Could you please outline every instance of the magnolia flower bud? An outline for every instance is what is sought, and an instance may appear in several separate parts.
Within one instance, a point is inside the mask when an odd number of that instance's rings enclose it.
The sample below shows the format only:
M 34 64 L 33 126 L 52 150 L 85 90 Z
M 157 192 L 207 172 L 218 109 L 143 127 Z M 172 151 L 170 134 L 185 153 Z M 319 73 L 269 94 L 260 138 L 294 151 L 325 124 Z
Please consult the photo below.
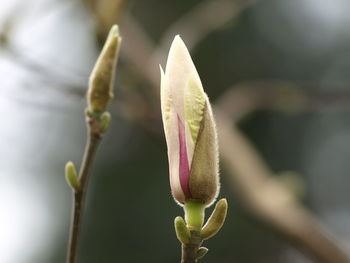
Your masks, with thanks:
M 161 108 L 165 134 L 168 150 L 168 154 L 171 190 L 174 198 L 179 204 L 184 204 L 186 200 L 194 200 L 209 206 L 215 199 L 218 193 L 219 186 L 217 138 L 215 124 L 209 100 L 203 89 L 201 81 L 188 51 L 180 36 L 176 36 L 171 46 L 168 57 L 165 74 L 161 68 Z

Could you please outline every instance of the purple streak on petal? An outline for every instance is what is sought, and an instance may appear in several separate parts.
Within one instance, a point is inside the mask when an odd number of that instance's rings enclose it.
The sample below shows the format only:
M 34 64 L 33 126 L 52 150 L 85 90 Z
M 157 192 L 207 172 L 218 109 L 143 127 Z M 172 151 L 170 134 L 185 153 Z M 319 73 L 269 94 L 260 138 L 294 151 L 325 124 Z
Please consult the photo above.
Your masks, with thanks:
M 185 135 L 185 127 L 181 121 L 179 117 L 178 118 L 179 139 L 179 155 L 180 153 L 179 160 L 179 178 L 181 187 L 184 193 L 187 198 L 191 198 L 191 195 L 189 187 L 189 178 L 190 172 L 187 154 L 186 142 Z

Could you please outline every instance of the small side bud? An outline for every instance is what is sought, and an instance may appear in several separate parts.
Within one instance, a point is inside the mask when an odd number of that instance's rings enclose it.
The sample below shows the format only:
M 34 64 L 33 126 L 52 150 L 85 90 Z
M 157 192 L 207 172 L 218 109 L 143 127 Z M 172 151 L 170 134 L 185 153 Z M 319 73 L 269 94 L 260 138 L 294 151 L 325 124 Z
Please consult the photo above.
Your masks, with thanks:
M 188 244 L 190 241 L 190 232 L 186 225 L 186 224 L 183 218 L 179 216 L 175 218 L 174 223 L 175 227 L 176 235 L 179 241 L 184 244 Z
M 101 113 L 105 111 L 109 102 L 113 97 L 113 84 L 115 68 L 121 42 L 121 38 L 119 34 L 119 30 L 117 25 L 114 25 L 111 29 L 108 36 L 104 46 L 98 59 L 90 76 L 89 84 L 89 88 L 87 97 L 88 103 L 88 111 L 92 114 L 96 114 Z
M 109 112 L 105 112 L 101 115 L 100 120 L 100 129 L 101 133 L 105 133 L 107 130 L 110 124 L 111 120 L 111 114 Z
M 200 247 L 197 252 L 196 258 L 199 259 L 203 258 L 207 253 L 208 252 L 208 248 L 204 247 Z
M 79 180 L 76 169 L 73 163 L 74 162 L 68 161 L 65 167 L 65 174 L 66 180 L 69 186 L 74 190 L 78 189 L 79 185 Z
M 202 227 L 201 233 L 201 237 L 205 240 L 210 238 L 214 236 L 220 230 L 224 223 L 227 213 L 227 209 L 228 205 L 226 199 L 222 199 L 217 202 L 217 203 L 215 208 L 212 214 L 203 228 Z

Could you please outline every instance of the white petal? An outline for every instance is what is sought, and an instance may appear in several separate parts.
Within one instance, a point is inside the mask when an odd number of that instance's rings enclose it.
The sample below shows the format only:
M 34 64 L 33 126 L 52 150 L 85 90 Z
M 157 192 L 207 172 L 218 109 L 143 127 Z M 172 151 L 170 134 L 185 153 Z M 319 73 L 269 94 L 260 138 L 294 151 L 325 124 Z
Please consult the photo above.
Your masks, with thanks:
M 165 77 L 162 68 L 160 68 L 161 72 L 161 107 L 163 122 L 164 130 L 167 144 L 168 154 L 169 169 L 170 183 L 172 192 L 174 199 L 180 203 L 184 203 L 185 199 L 185 196 L 181 187 L 179 176 L 179 145 L 178 122 L 178 116 L 173 107 L 172 102 L 173 102 L 171 94 L 169 92 L 169 88 Z
M 169 52 L 164 80 L 167 84 L 167 89 L 166 91 L 172 99 L 172 104 L 180 119 L 185 124 L 186 134 L 186 142 L 189 164 L 191 165 L 192 158 L 195 145 L 195 141 L 192 139 L 197 137 L 192 135 L 194 130 L 193 127 L 199 127 L 198 118 L 194 123 L 192 121 L 188 122 L 186 119 L 185 112 L 185 104 L 192 104 L 192 102 L 185 102 L 187 96 L 190 100 L 193 95 L 197 95 L 197 98 L 202 96 L 198 94 L 205 95 L 200 78 L 189 53 L 182 39 L 177 35 L 173 41 Z M 186 90 L 190 84 L 195 87 L 196 92 L 190 91 L 189 94 Z M 197 111 L 200 107 L 193 106 L 193 110 Z M 199 114 L 188 114 L 186 114 L 191 116 Z M 191 107 L 187 106 L 187 110 Z M 188 96 L 184 95 L 188 93 Z M 165 105 L 163 109 L 166 109 Z
M 169 54 L 168 56 L 165 74 L 165 78 L 169 86 L 169 91 L 172 95 L 175 109 L 183 123 L 185 123 L 184 117 L 184 90 L 188 85 L 191 78 L 192 78 L 203 91 L 202 85 L 200 79 L 190 55 L 184 43 L 178 34 L 174 39 L 170 48 Z
M 169 88 L 166 81 L 162 67 L 160 65 L 161 81 L 160 85 L 161 87 L 160 91 L 161 103 L 161 110 L 163 122 L 164 127 L 168 124 L 166 123 L 169 118 L 170 106 L 171 96 L 169 92 Z

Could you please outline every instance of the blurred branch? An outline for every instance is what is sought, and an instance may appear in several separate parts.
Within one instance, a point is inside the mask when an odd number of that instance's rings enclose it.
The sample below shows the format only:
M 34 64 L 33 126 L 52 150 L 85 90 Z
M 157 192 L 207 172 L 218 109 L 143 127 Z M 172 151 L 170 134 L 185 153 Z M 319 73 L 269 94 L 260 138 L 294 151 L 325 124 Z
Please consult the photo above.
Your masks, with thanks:
M 97 23 L 97 34 L 99 42 L 103 45 L 104 40 L 113 24 L 119 24 L 121 18 L 125 11 L 126 6 L 129 0 L 81 0 L 95 16 Z
M 163 34 L 159 46 L 155 51 L 153 55 L 153 61 L 159 62 L 163 60 L 171 41 L 176 34 L 181 34 L 182 38 L 186 40 L 186 45 L 189 50 L 193 49 L 197 44 L 210 34 L 223 26 L 227 23 L 240 15 L 245 9 L 258 2 L 259 0 L 215 0 L 207 0 L 202 2 L 184 15 L 182 16 L 169 26 L 167 30 Z
M 59 71 L 54 69 L 50 66 L 44 65 L 39 62 L 27 57 L 14 48 L 9 45 L 5 46 L 0 45 L 0 49 L 4 53 L 0 55 L 4 58 L 8 57 L 12 61 L 16 62 L 16 64 L 28 70 L 36 76 L 45 81 L 49 83 L 54 83 L 58 85 L 64 89 L 64 91 L 68 92 L 74 95 L 78 95 L 83 96 L 85 88 L 85 83 L 80 83 L 79 84 L 80 80 L 66 80 L 70 78 L 60 76 L 55 72 Z
M 151 56 L 153 52 L 155 44 L 153 42 L 148 36 L 136 20 L 130 15 L 129 15 L 122 21 L 121 26 L 124 38 L 124 47 L 121 51 L 121 54 L 124 59 L 127 60 L 143 79 L 147 80 L 151 86 L 157 89 L 160 80 L 158 63 L 152 64 L 151 61 Z M 157 91 L 158 98 L 159 96 Z
M 286 113 L 289 114 L 295 114 L 305 110 L 309 103 L 309 97 L 297 86 L 288 82 L 268 80 L 262 81 L 250 81 L 242 82 L 233 86 L 217 99 L 216 104 L 219 104 L 222 112 L 223 112 L 236 122 L 246 117 L 250 113 L 258 109 L 268 109 Z
M 137 68 L 143 78 L 147 80 L 154 86 L 158 86 L 159 82 L 159 70 L 156 65 L 161 61 L 165 59 L 166 51 L 171 39 L 177 34 L 181 34 L 184 38 L 189 49 L 191 49 L 208 35 L 239 15 L 247 8 L 260 0 L 207 0 L 197 6 L 173 23 L 163 35 L 157 50 L 154 45 L 137 21 L 129 14 L 120 22 L 126 44 L 122 55 Z M 93 12 L 97 18 L 97 28 L 98 37 L 103 39 L 108 31 L 110 24 L 119 21 L 127 1 L 128 0 L 118 0 L 113 2 L 113 0 L 104 0 L 100 1 L 94 0 L 82 0 Z
M 305 252 L 321 262 L 331 263 L 336 262 L 343 263 L 350 262 L 349 256 L 341 249 L 337 243 L 312 214 L 311 214 L 298 203 L 294 195 L 288 188 L 275 178 L 271 177 L 272 172 L 246 137 L 237 129 L 237 123 L 252 112 L 261 109 L 274 109 L 290 112 L 301 111 L 306 105 L 306 98 L 296 88 L 285 83 L 272 83 L 270 87 L 261 88 L 257 83 L 246 84 L 242 87 L 237 87 L 228 91 L 219 99 L 215 110 L 219 132 L 220 149 L 222 157 L 230 173 L 235 190 L 250 209 L 255 214 Z
M 46 65 L 38 61 L 34 60 L 29 57 L 25 55 L 17 48 L 13 46 L 11 42 L 11 38 L 12 28 L 16 18 L 10 15 L 10 18 L 6 20 L 4 26 L 0 30 L 0 55 L 2 59 L 6 59 L 13 62 L 29 71 L 36 76 L 43 80 L 48 82 L 57 84 L 63 88 L 70 93 L 77 95 L 84 95 L 83 91 L 85 90 L 85 83 L 74 84 L 80 82 L 76 80 L 66 81 L 67 77 L 62 77 L 57 74 L 57 69 L 52 67 L 52 62 L 50 65 Z
M 350 259 L 337 243 L 312 215 L 299 204 L 291 192 L 279 181 L 271 177 L 272 173 L 248 140 L 232 123 L 228 115 L 218 105 L 215 112 L 218 126 L 221 156 L 229 171 L 233 182 L 233 186 L 235 190 L 250 209 L 257 216 L 288 239 L 303 251 L 312 256 L 317 262 L 332 263 L 349 263 Z M 236 111 L 241 111 L 237 107 Z
M 16 25 L 20 20 L 27 7 L 26 2 L 18 4 L 16 8 L 5 18 L 0 30 L 0 55 L 2 59 L 6 59 L 24 68 L 33 74 L 46 82 L 51 83 L 53 82 L 63 88 L 65 92 L 68 92 L 74 95 L 82 95 L 85 90 L 86 85 L 85 80 L 87 76 L 83 76 L 71 69 L 65 68 L 65 75 L 57 73 L 62 72 L 62 68 L 58 67 L 55 63 L 47 63 L 47 61 L 40 61 L 29 56 L 25 50 L 23 51 L 21 47 L 17 47 L 12 41 L 12 34 Z M 72 4 L 69 0 L 68 2 L 62 4 Z M 53 2 L 49 4 L 54 5 L 58 3 Z M 56 10 L 53 6 L 50 10 Z M 53 14 L 48 12 L 47 16 Z

